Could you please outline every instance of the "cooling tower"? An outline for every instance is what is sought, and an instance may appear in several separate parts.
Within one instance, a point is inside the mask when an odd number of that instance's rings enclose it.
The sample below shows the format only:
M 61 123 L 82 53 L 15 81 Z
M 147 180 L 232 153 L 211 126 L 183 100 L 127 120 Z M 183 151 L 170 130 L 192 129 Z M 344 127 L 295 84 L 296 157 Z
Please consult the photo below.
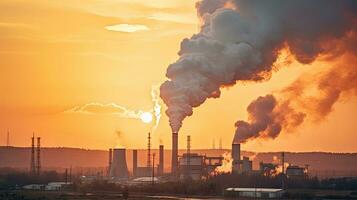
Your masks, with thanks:
M 177 175 L 178 161 L 178 133 L 172 133 L 172 155 L 171 168 L 171 172 L 173 175 Z
M 137 175 L 138 160 L 136 159 L 138 159 L 137 156 L 137 150 L 133 150 L 133 176 L 136 177 Z
M 158 173 L 159 175 L 163 175 L 164 167 L 164 147 L 165 146 L 161 145 L 159 147 L 159 160 Z
M 232 157 L 233 161 L 232 166 L 232 172 L 239 173 L 240 171 L 240 166 L 241 162 L 240 157 L 240 144 L 238 143 L 233 143 L 232 146 Z
M 126 160 L 126 150 L 123 148 L 119 148 L 121 149 L 114 149 L 113 152 L 113 158 L 112 165 L 110 173 L 110 176 L 116 178 L 128 178 L 128 170 Z

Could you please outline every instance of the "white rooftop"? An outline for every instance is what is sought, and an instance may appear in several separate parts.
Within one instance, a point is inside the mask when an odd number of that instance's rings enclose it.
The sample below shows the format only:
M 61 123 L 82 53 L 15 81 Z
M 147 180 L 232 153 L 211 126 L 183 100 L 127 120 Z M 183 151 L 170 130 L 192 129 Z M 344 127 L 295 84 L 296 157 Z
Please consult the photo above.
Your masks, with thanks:
M 227 188 L 226 191 L 231 191 L 246 192 L 278 192 L 283 191 L 283 189 L 269 188 Z
M 158 180 L 158 178 L 156 177 L 152 178 L 154 177 L 138 177 L 140 178 L 133 179 L 133 181 L 140 182 L 150 182 L 154 180 L 156 183 Z

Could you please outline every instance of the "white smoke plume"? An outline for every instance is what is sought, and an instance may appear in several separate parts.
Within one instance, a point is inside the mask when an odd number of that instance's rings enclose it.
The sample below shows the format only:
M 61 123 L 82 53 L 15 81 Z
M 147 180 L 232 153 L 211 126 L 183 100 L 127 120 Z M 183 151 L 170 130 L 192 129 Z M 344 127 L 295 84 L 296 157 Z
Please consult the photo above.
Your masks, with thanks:
M 155 117 L 155 120 L 154 125 L 152 129 L 152 131 L 156 130 L 157 126 L 158 127 L 161 117 L 161 107 L 159 95 L 159 86 L 157 85 L 153 86 L 152 87 L 151 94 L 153 105 L 153 109 L 152 111 Z
M 357 1 L 351 0 L 272 0 L 268 1 L 258 0 L 201 0 L 196 5 L 198 16 L 203 21 L 200 32 L 182 41 L 180 50 L 178 53 L 180 57 L 176 62 L 168 66 L 166 75 L 168 80 L 161 85 L 160 92 L 161 97 L 168 108 L 166 112 L 173 132 L 178 132 L 184 119 L 193 114 L 193 108 L 199 106 L 209 98 L 216 98 L 220 97 L 222 87 L 231 86 L 238 82 L 255 82 L 270 79 L 274 63 L 283 48 L 288 48 L 294 58 L 301 63 L 309 64 L 319 57 L 326 56 L 333 57 L 338 53 L 345 50 L 336 49 L 333 42 L 345 40 L 348 34 L 356 32 Z M 352 50 L 356 45 L 350 45 Z M 349 43 L 357 41 L 352 39 Z
M 64 111 L 64 113 L 69 114 L 106 114 L 117 115 L 122 118 L 130 118 L 134 119 L 143 120 L 143 116 L 149 113 L 153 118 L 153 125 L 150 131 L 155 131 L 159 124 L 161 117 L 161 103 L 159 97 L 159 87 L 155 85 L 151 89 L 151 99 L 153 104 L 151 108 L 147 110 L 141 109 L 133 110 L 115 103 L 110 103 L 106 104 L 94 102 L 79 106 L 76 106 L 68 110 Z

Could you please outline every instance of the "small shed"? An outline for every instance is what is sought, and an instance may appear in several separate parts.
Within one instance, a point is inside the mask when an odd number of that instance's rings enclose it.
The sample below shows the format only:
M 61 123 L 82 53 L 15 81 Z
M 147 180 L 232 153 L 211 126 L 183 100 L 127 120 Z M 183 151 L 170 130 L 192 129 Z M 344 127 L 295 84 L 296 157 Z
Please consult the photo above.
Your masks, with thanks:
M 277 198 L 281 198 L 284 192 L 284 190 L 283 189 L 267 188 L 226 188 L 224 192 L 224 196 L 231 197 L 241 197 L 260 198 L 273 198 L 271 199 Z
M 50 191 L 59 191 L 64 189 L 64 187 L 65 187 L 72 184 L 73 183 L 59 182 L 51 182 L 47 184 L 45 188 L 45 190 Z
M 31 185 L 26 185 L 22 187 L 23 189 L 28 190 L 43 190 L 45 187 L 45 185 L 41 184 L 29 184 Z

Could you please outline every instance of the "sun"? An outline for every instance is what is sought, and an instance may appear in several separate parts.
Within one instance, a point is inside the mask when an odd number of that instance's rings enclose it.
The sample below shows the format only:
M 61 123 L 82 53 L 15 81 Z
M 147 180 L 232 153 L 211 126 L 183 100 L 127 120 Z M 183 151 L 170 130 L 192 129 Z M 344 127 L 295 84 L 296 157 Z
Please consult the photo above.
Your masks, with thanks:
M 140 115 L 140 119 L 143 121 L 141 122 L 148 123 L 152 122 L 153 118 L 152 114 L 149 112 L 144 112 Z

